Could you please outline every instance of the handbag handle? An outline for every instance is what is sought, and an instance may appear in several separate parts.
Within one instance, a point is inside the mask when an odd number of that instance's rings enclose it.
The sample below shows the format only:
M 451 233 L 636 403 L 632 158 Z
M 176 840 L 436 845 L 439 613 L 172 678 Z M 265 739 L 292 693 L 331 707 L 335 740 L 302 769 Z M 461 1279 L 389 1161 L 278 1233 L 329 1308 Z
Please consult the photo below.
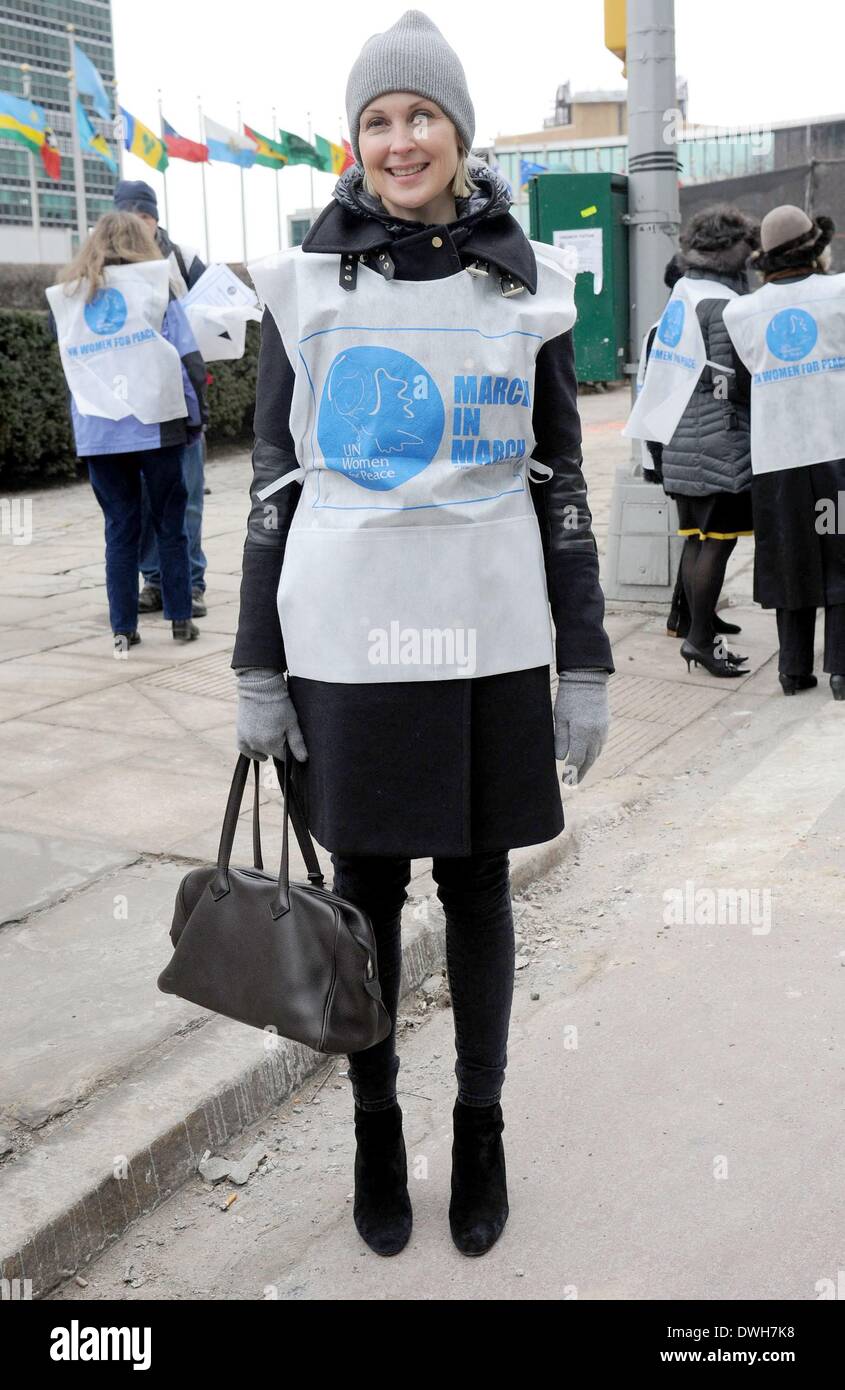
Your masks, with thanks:
M 250 762 L 253 762 L 255 778 L 253 805 L 253 855 L 255 868 L 263 869 L 260 833 L 259 804 L 259 763 L 240 753 L 234 773 L 225 812 L 217 856 L 217 871 L 210 885 L 212 896 L 216 902 L 229 891 L 228 871 L 241 804 L 243 799 Z M 282 862 L 277 893 L 273 901 L 273 916 L 289 909 L 288 815 L 294 823 L 294 829 L 307 869 L 309 881 L 318 887 L 324 887 L 324 879 L 298 797 L 289 779 L 290 749 L 286 744 Z M 274 759 L 278 775 L 279 761 Z
M 306 823 L 300 802 L 291 778 L 292 756 L 290 746 L 286 741 L 283 773 L 279 780 L 282 791 L 284 808 L 283 823 L 282 852 L 277 890 L 271 905 L 271 913 L 274 919 L 290 911 L 289 847 L 288 822 L 289 813 L 306 867 L 309 882 L 320 888 L 324 888 L 324 879 Z M 273 758 L 279 776 L 280 760 Z

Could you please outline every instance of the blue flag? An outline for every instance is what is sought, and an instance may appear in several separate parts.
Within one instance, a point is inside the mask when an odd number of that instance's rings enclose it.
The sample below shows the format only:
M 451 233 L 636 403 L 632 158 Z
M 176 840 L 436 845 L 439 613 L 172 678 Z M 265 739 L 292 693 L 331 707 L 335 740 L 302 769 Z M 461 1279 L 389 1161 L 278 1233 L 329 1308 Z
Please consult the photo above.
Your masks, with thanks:
M 548 166 L 528 161 L 524 159 L 520 159 L 520 186 L 524 186 L 531 177 L 548 171 Z
M 74 65 L 77 90 L 82 93 L 91 97 L 97 114 L 104 120 L 112 120 L 112 105 L 107 94 L 103 81 L 96 67 L 78 44 L 74 44 Z
M 94 154 L 103 160 L 116 175 L 119 171 L 118 166 L 112 157 L 108 146 L 103 136 L 96 133 L 78 96 L 75 104 L 81 149 L 83 153 Z

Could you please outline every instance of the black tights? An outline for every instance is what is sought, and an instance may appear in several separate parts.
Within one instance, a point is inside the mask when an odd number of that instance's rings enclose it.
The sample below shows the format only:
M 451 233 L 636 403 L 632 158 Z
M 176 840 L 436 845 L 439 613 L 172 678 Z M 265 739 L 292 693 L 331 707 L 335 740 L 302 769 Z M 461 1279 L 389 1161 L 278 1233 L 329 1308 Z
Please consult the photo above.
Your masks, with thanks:
M 681 560 L 681 575 L 684 590 L 691 615 L 691 621 L 688 639 L 690 644 L 699 648 L 707 648 L 712 645 L 715 635 L 714 619 L 728 560 L 736 544 L 736 538 L 720 540 L 710 538 L 703 540 L 690 535 L 686 540 Z

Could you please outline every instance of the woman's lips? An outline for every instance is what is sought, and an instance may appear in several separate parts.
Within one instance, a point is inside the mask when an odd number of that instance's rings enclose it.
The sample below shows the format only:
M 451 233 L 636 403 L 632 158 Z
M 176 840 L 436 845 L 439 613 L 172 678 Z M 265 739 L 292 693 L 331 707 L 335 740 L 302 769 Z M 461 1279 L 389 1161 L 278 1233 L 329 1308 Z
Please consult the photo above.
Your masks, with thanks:
M 401 182 L 409 182 L 421 176 L 429 166 L 429 162 L 424 162 L 413 174 L 401 174 L 398 169 L 388 168 L 386 172 Z

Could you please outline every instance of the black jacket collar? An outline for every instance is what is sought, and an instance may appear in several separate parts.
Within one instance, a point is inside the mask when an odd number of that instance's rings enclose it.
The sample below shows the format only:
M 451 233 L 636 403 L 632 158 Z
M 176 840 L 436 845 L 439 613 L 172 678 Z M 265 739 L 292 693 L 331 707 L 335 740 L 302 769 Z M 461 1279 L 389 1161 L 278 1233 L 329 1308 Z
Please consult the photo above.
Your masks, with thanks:
M 537 288 L 537 268 L 533 250 L 522 228 L 508 210 L 512 200 L 507 186 L 501 176 L 484 164 L 475 164 L 470 170 L 480 190 L 469 198 L 455 200 L 459 217 L 446 228 L 465 265 L 477 259 L 489 262 L 500 271 L 522 282 L 533 295 Z M 363 187 L 363 171 L 359 165 L 353 165 L 341 176 L 333 192 L 333 200 L 323 209 L 302 243 L 303 252 L 361 255 L 403 239 L 431 232 L 432 226 L 393 217 Z

